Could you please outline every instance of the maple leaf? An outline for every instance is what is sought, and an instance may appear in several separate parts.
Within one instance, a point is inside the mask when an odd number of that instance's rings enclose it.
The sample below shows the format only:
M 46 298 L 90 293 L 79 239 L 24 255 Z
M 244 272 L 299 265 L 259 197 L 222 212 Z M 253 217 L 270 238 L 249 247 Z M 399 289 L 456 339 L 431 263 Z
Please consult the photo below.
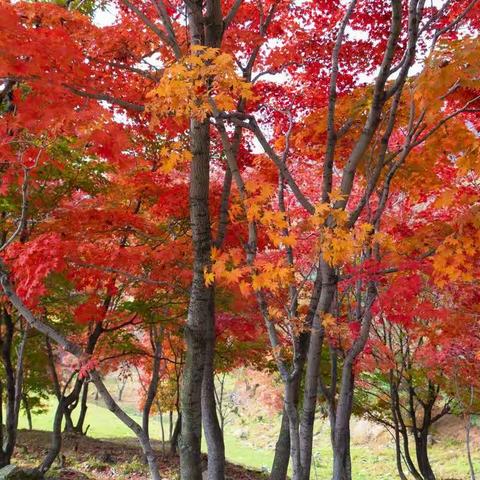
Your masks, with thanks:
M 333 204 L 337 202 L 338 201 L 342 201 L 346 199 L 348 197 L 344 194 L 343 194 L 338 190 L 332 190 L 329 194 L 329 198 L 331 203 Z
M 336 320 L 334 316 L 329 313 L 323 313 L 322 318 L 322 325 L 325 329 L 329 330 L 332 326 L 336 325 Z
M 219 259 L 220 255 L 220 252 L 218 248 L 214 246 L 212 246 L 211 251 L 211 258 L 212 262 L 214 262 Z
M 204 267 L 204 278 L 205 284 L 208 288 L 209 287 L 214 284 L 215 278 L 215 274 L 214 272 L 209 270 L 208 267 Z
M 241 281 L 239 284 L 239 288 L 242 295 L 242 296 L 247 297 L 249 297 L 251 293 L 251 287 L 249 283 L 245 281 Z
M 98 360 L 97 360 L 93 358 L 90 358 L 86 361 L 81 363 L 80 367 L 79 368 L 79 378 L 83 379 L 89 377 L 90 372 L 97 369 L 99 365 Z

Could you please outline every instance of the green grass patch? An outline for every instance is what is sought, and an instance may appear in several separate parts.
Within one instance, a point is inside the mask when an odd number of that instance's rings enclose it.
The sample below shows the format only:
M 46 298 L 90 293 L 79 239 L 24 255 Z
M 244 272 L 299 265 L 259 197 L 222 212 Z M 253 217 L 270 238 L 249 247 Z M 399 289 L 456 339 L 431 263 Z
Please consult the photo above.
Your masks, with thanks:
M 231 462 L 258 469 L 270 469 L 274 455 L 274 445 L 279 426 L 277 417 L 270 422 L 260 421 L 241 422 L 226 426 L 225 439 L 227 458 Z M 398 478 L 394 458 L 394 448 L 391 442 L 374 442 L 370 444 L 352 445 L 352 454 L 353 476 L 356 480 L 387 480 Z M 439 479 L 452 479 L 465 480 L 469 478 L 464 444 L 460 441 L 444 439 L 431 447 L 430 453 L 433 467 Z M 91 402 L 88 407 L 85 425 L 90 425 L 88 435 L 94 438 L 109 439 L 133 438 L 132 432 L 99 402 L 95 404 Z M 318 480 L 328 478 L 332 468 L 332 457 L 328 427 L 319 421 L 315 438 L 314 461 L 311 480 Z M 44 413 L 33 416 L 33 429 L 51 431 L 56 404 L 56 400 L 52 398 L 47 405 Z M 154 415 L 151 420 L 151 434 L 153 439 L 161 440 L 160 416 Z M 126 405 L 128 412 L 137 422 L 141 423 L 141 417 L 132 406 Z M 474 454 L 475 458 L 475 468 L 480 472 L 480 451 L 475 444 Z M 26 418 L 22 413 L 18 426 L 24 429 L 28 427 Z M 167 436 L 169 429 L 168 416 L 164 414 L 164 428 Z M 74 421 L 79 412 L 74 412 Z

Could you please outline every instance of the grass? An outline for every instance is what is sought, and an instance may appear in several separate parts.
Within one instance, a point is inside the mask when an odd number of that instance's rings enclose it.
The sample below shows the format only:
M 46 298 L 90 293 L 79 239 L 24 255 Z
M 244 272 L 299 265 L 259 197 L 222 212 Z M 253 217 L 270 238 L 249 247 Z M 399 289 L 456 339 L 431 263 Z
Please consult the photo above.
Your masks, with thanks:
M 130 429 L 126 426 L 101 404 L 90 402 L 88 407 L 85 426 L 89 425 L 88 434 L 91 438 L 106 439 L 114 439 L 131 438 L 133 434 Z M 246 442 L 240 440 L 228 431 L 225 435 L 226 448 L 229 453 L 228 459 L 233 462 L 254 468 L 270 467 L 273 458 L 273 453 L 265 450 L 258 451 Z M 56 405 L 56 399 L 52 398 L 45 406 L 45 412 L 33 416 L 33 429 L 49 431 L 52 427 Z M 152 438 L 161 440 L 161 428 L 158 415 L 151 418 L 150 429 Z M 129 414 L 136 422 L 141 423 L 141 416 L 131 408 L 127 408 Z M 21 414 L 19 421 L 19 428 L 28 429 L 28 423 L 25 415 Z M 169 422 L 168 417 L 164 415 L 164 427 L 168 436 Z M 75 422 L 79 411 L 75 411 L 73 416 Z
M 244 422 L 231 424 L 226 426 L 225 440 L 227 457 L 231 462 L 258 469 L 270 469 L 274 455 L 274 445 L 278 429 L 278 419 L 271 423 L 264 421 L 252 420 L 247 426 Z M 352 444 L 353 477 L 357 480 L 387 480 L 398 478 L 394 461 L 394 449 L 391 442 L 384 441 L 370 444 Z M 452 440 L 443 440 L 431 447 L 431 462 L 440 479 L 468 480 L 469 476 L 463 442 Z M 90 425 L 88 436 L 100 439 L 124 439 L 133 437 L 131 431 L 118 420 L 115 416 L 99 403 L 90 402 L 85 425 Z M 311 480 L 317 480 L 329 478 L 332 460 L 328 428 L 324 422 L 320 421 L 315 439 L 314 463 Z M 52 399 L 43 414 L 33 416 L 33 425 L 35 429 L 51 431 L 56 400 Z M 160 423 L 158 415 L 151 418 L 151 434 L 153 439 L 161 439 Z M 140 422 L 141 418 L 133 405 L 126 404 L 125 407 L 136 421 Z M 480 472 L 480 451 L 477 447 L 474 452 L 476 469 Z M 19 424 L 20 428 L 27 428 L 26 418 L 22 414 Z M 164 429 L 168 432 L 168 419 L 164 416 Z M 238 433 L 242 429 L 242 436 Z

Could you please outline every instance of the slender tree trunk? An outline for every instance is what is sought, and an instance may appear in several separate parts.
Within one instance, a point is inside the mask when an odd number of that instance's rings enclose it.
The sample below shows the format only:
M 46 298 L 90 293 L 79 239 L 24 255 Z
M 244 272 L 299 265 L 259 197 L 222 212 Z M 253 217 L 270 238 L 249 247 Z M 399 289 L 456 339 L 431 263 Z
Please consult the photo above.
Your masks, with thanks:
M 162 343 L 163 333 L 158 333 L 152 329 L 152 335 L 154 335 L 154 358 L 152 370 L 152 374 L 146 394 L 145 404 L 144 405 L 142 415 L 142 428 L 146 436 L 150 439 L 149 432 L 149 423 L 150 413 L 158 388 L 160 373 L 160 367 L 162 351 Z
M 27 339 L 28 337 L 28 328 L 25 328 L 23 334 L 22 339 L 17 351 L 17 361 L 15 377 L 15 397 L 14 412 L 15 416 L 14 420 L 15 424 L 15 429 L 18 430 L 18 423 L 23 393 L 24 367 L 24 357 Z
M 219 480 L 224 478 L 225 474 L 225 449 L 222 430 L 218 420 L 215 398 L 214 371 L 214 355 L 215 335 L 213 318 L 212 316 L 208 329 L 206 341 L 206 354 L 204 372 L 202 386 L 202 418 L 208 449 L 208 480 Z
M 398 425 L 395 425 L 394 439 L 395 445 L 395 452 L 396 464 L 398 473 L 401 480 L 407 480 L 407 478 L 403 470 L 402 454 L 401 447 L 401 441 L 399 429 Z
M 71 413 L 72 413 L 67 407 L 63 413 L 63 416 L 65 420 L 65 426 L 64 428 L 65 432 L 71 433 L 75 432 L 75 428 L 72 417 Z
M 28 335 L 27 329 L 24 330 L 21 342 L 17 352 L 17 363 L 14 371 L 12 360 L 12 348 L 14 333 L 14 325 L 10 314 L 4 309 L 5 336 L 2 339 L 2 362 L 4 366 L 5 373 L 7 394 L 6 403 L 5 438 L 2 426 L 2 441 L 1 445 L 2 449 L 2 454 L 0 457 L 0 465 L 4 466 L 10 463 L 16 443 L 18 426 L 18 421 L 22 397 L 23 383 L 23 365 L 25 348 Z M 0 408 L 4 408 L 3 407 L 0 401 Z M 0 419 L 3 424 L 3 418 Z
M 343 366 L 341 384 L 336 413 L 333 440 L 333 473 L 332 480 L 351 480 L 350 438 L 350 427 L 349 429 L 353 400 L 354 380 L 351 362 L 345 362 Z
M 436 480 L 436 478 L 431 467 L 428 455 L 428 434 L 429 428 L 423 428 L 415 438 L 416 452 L 418 466 L 421 474 L 425 480 Z
M 22 400 L 24 409 L 26 413 L 28 425 L 30 432 L 33 428 L 32 416 L 30 407 L 27 395 L 24 392 L 22 395 Z
M 271 480 L 283 480 L 286 478 L 290 459 L 291 457 L 295 475 L 301 475 L 301 465 L 300 420 L 298 409 L 300 386 L 301 380 L 303 376 L 310 336 L 308 331 L 300 334 L 296 340 L 297 346 L 297 354 L 293 361 L 293 368 L 290 380 L 284 384 L 284 408 L 282 420 L 282 426 L 279 434 L 274 461 L 272 465 Z M 322 279 L 320 275 L 317 275 L 309 305 L 309 309 L 305 321 L 306 328 L 310 329 L 317 310 L 322 288 Z
M 285 409 L 288 415 L 289 421 L 290 456 L 292 463 L 293 475 L 293 479 L 302 478 L 306 473 L 302 457 L 301 428 L 298 412 L 298 391 L 300 378 L 298 377 L 292 380 L 286 385 L 285 396 Z
M 176 418 L 175 426 L 172 433 L 170 443 L 170 451 L 173 456 L 177 453 L 177 449 L 179 441 L 181 430 L 182 420 L 181 416 L 182 417 L 181 413 L 178 413 L 177 420 Z
M 38 470 L 43 474 L 47 472 L 57 457 L 61 450 L 62 442 L 62 421 L 71 404 L 76 402 L 81 390 L 83 384 L 83 380 L 77 377 L 76 381 L 70 394 L 66 396 L 62 394 L 59 400 L 55 414 L 52 430 L 51 444 L 48 453 L 39 467 Z
M 218 392 L 217 387 L 214 382 L 214 394 L 216 406 L 216 409 L 219 421 L 222 436 L 224 435 L 225 421 L 224 403 L 225 393 L 224 389 L 225 387 L 225 379 L 226 373 L 223 373 L 221 378 L 215 375 L 214 371 L 214 381 L 217 377 L 219 379 L 220 387 Z
M 210 266 L 211 238 L 211 231 L 209 211 L 209 153 L 210 137 L 208 121 L 200 122 L 192 119 L 190 133 L 192 155 L 190 189 L 190 212 L 194 251 L 193 278 L 185 333 L 186 345 L 186 355 L 184 367 L 181 397 L 182 423 L 180 442 L 181 480 L 201 480 L 202 476 L 200 451 L 201 447 L 202 419 L 201 401 L 202 395 L 202 385 L 205 367 L 207 345 L 206 340 L 207 329 L 213 315 L 213 288 L 206 286 L 203 271 Z
M 61 450 L 62 442 L 62 422 L 67 405 L 66 406 L 67 402 L 66 398 L 62 398 L 58 403 L 54 418 L 54 421 L 52 429 L 51 444 L 48 452 L 46 456 L 40 466 L 39 471 L 43 474 L 47 472 L 57 457 Z
M 123 394 L 126 384 L 126 379 L 121 382 L 121 383 L 118 390 L 118 401 L 122 401 Z
M 398 388 L 396 385 L 393 390 L 394 400 L 394 406 L 397 418 L 399 422 L 400 428 L 399 432 L 402 438 L 403 444 L 403 449 L 405 461 L 408 469 L 412 475 L 416 480 L 423 480 L 414 463 L 410 451 L 410 441 L 406 424 L 403 417 L 401 404 L 398 392 Z
M 3 319 L 6 331 L 2 341 L 2 349 L 1 353 L 3 366 L 5 371 L 6 395 L 5 437 L 3 440 L 3 453 L 2 466 L 9 464 L 13 453 L 16 441 L 17 426 L 16 417 L 16 386 L 15 373 L 11 358 L 12 352 L 12 347 L 14 332 L 14 327 L 12 319 L 9 313 L 4 308 Z
M 190 124 L 190 145 L 192 157 L 190 179 L 190 217 L 194 258 L 192 283 L 185 335 L 186 349 L 181 398 L 182 420 L 180 443 L 181 480 L 200 480 L 202 476 L 200 456 L 202 425 L 202 397 L 208 416 L 205 427 L 209 457 L 209 470 L 213 469 L 208 479 L 223 480 L 223 473 L 224 453 L 222 449 L 223 440 L 214 408 L 211 412 L 211 405 L 215 405 L 214 392 L 211 387 L 214 379 L 206 378 L 204 387 L 203 377 L 213 375 L 213 359 L 208 357 L 214 355 L 214 341 L 209 336 L 209 330 L 215 325 L 214 312 L 214 290 L 205 284 L 204 270 L 210 268 L 212 239 L 209 209 L 210 130 L 208 118 L 202 122 L 192 118 Z M 190 41 L 192 45 L 205 45 L 209 47 L 220 47 L 223 30 L 223 20 L 220 0 L 193 0 L 187 3 Z
M 91 371 L 90 376 L 98 390 L 107 408 L 125 425 L 135 434 L 140 444 L 148 464 L 152 480 L 161 480 L 159 471 L 154 452 L 147 434 L 143 431 L 142 427 L 131 418 L 115 401 L 102 381 L 97 371 Z
M 469 467 L 470 476 L 470 480 L 476 480 L 475 476 L 475 472 L 472 458 L 471 447 L 471 441 L 470 443 L 471 435 L 471 428 L 472 424 L 471 419 L 471 415 L 469 412 L 466 416 L 465 430 L 466 434 L 466 444 L 467 456 Z
M 336 289 L 336 279 L 334 269 L 323 260 L 320 263 L 319 274 L 322 280 L 322 287 L 319 301 L 317 311 L 313 319 L 308 350 L 305 383 L 305 388 L 303 404 L 303 410 L 300 427 L 300 445 L 301 467 L 298 473 L 293 475 L 293 480 L 309 480 L 312 460 L 313 432 L 318 391 L 318 373 L 324 334 L 322 324 L 323 314 L 329 312 L 334 296 Z
M 395 396 L 396 386 L 394 386 L 394 381 L 393 371 L 390 372 L 390 392 L 391 410 L 394 427 L 395 454 L 397 470 L 400 478 L 400 480 L 408 480 L 403 470 L 402 452 L 401 447 L 400 423 L 397 415 L 396 408 L 396 403 Z
M 165 451 L 165 433 L 164 424 L 163 413 L 160 409 L 159 411 L 160 423 L 161 430 L 162 446 L 162 452 L 164 455 Z
M 284 407 L 282 414 L 282 420 L 279 435 L 276 443 L 274 459 L 270 476 L 270 480 L 286 480 L 290 456 L 290 426 L 288 413 Z
M 79 417 L 77 423 L 74 428 L 74 431 L 79 434 L 84 435 L 86 434 L 86 430 L 84 428 L 85 421 L 88 408 L 88 398 L 89 382 L 85 381 L 83 385 L 82 394 L 80 402 L 80 410 Z

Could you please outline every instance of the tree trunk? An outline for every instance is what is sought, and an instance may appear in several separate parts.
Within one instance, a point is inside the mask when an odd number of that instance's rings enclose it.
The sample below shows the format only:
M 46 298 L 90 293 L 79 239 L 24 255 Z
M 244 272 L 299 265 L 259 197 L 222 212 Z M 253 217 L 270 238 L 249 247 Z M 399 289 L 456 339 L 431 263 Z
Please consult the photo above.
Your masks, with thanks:
M 202 415 L 201 407 L 202 387 L 206 357 L 206 334 L 213 315 L 213 289 L 205 284 L 204 269 L 209 268 L 211 247 L 211 231 L 209 211 L 209 155 L 210 135 L 208 121 L 200 122 L 192 118 L 190 131 L 192 155 L 190 189 L 190 213 L 194 253 L 193 278 L 186 326 L 185 330 L 186 350 L 181 396 L 182 426 L 179 444 L 180 448 L 181 476 L 182 480 L 201 480 L 202 476 L 200 451 L 201 447 Z
M 146 436 L 150 439 L 149 430 L 149 421 L 150 413 L 158 388 L 160 372 L 160 366 L 162 351 L 162 341 L 163 333 L 158 334 L 152 327 L 151 335 L 154 335 L 154 358 L 152 370 L 152 374 L 146 394 L 145 404 L 144 405 L 142 415 L 142 428 Z
M 27 395 L 24 393 L 22 396 L 23 407 L 24 407 L 26 413 L 28 425 L 30 432 L 33 428 L 32 416 L 30 407 Z
M 170 451 L 173 456 L 177 453 L 177 449 L 179 441 L 181 430 L 182 420 L 181 416 L 182 417 L 181 413 L 178 413 L 178 416 L 171 436 L 170 445 Z
M 394 439 L 395 443 L 395 454 L 397 470 L 400 478 L 400 480 L 407 480 L 407 478 L 403 470 L 402 454 L 401 445 L 401 441 L 399 429 L 398 425 L 395 425 Z
M 151 478 L 153 480 L 161 480 L 160 474 L 153 449 L 148 436 L 143 430 L 141 426 L 132 419 L 115 401 L 102 381 L 97 371 L 90 372 L 90 376 L 101 396 L 107 408 L 125 425 L 134 433 L 141 446 L 149 467 Z
M 399 387 L 395 386 L 392 391 L 394 398 L 394 403 L 393 403 L 396 414 L 396 418 L 398 419 L 400 427 L 399 432 L 402 438 L 403 444 L 403 449 L 405 461 L 408 469 L 412 475 L 416 480 L 423 480 L 414 463 L 410 452 L 410 448 L 409 437 L 407 427 L 404 420 L 402 412 L 402 408 L 398 392 L 398 388 Z
M 334 269 L 323 260 L 320 263 L 319 275 L 321 275 L 322 285 L 317 311 L 313 319 L 308 350 L 303 407 L 303 412 L 300 427 L 300 445 L 301 467 L 298 473 L 293 475 L 293 480 L 309 480 L 312 460 L 313 432 L 318 391 L 318 373 L 324 334 L 322 324 L 323 314 L 329 312 L 331 304 L 333 300 L 336 289 L 336 279 Z
M 466 432 L 466 444 L 467 456 L 469 467 L 470 476 L 470 480 L 476 480 L 475 477 L 475 472 L 472 458 L 471 449 L 470 436 L 472 423 L 471 420 L 471 415 L 469 412 L 466 416 L 465 430 Z
M 46 456 L 40 466 L 39 471 L 43 474 L 48 471 L 60 452 L 62 443 L 62 422 L 66 408 L 66 404 L 67 402 L 66 398 L 62 398 L 58 403 L 57 408 L 55 414 L 53 426 L 52 430 L 51 443 L 49 450 Z
M 24 366 L 24 357 L 26 344 L 28 336 L 28 328 L 25 328 L 23 334 L 22 339 L 17 351 L 17 361 L 15 377 L 15 392 L 14 411 L 15 419 L 14 417 L 15 426 L 15 430 L 19 429 L 18 428 L 18 422 L 23 394 Z
M 402 454 L 401 443 L 400 428 L 400 424 L 396 409 L 396 393 L 397 387 L 394 383 L 394 378 L 393 371 L 390 371 L 389 381 L 390 383 L 390 394 L 391 410 L 394 427 L 395 454 L 397 470 L 400 478 L 400 480 L 408 480 L 403 470 Z
M 431 467 L 428 455 L 428 434 L 429 428 L 424 428 L 415 438 L 416 452 L 418 467 L 421 474 L 425 480 L 436 480 L 436 478 Z
M 161 430 L 162 448 L 162 453 L 165 454 L 165 433 L 164 424 L 163 413 L 160 409 L 159 411 L 160 423 Z
M 16 388 L 15 373 L 12 361 L 11 354 L 14 332 L 14 327 L 12 319 L 9 313 L 4 308 L 3 319 L 5 326 L 5 334 L 2 340 L 2 361 L 5 372 L 6 396 L 5 436 L 3 440 L 3 454 L 1 462 L 3 466 L 9 464 L 15 448 L 17 428 L 15 411 L 16 403 Z
M 88 398 L 89 382 L 85 381 L 83 385 L 82 395 L 80 403 L 80 410 L 79 417 L 77 423 L 74 428 L 75 432 L 82 435 L 86 435 L 86 430 L 84 429 L 84 425 L 88 408 L 88 403 L 87 405 Z
M 209 120 L 199 121 L 193 117 L 190 122 L 190 145 L 192 157 L 191 165 L 189 198 L 193 253 L 193 277 L 185 332 L 186 350 L 181 397 L 182 422 L 180 440 L 180 463 L 182 480 L 201 480 L 202 476 L 200 456 L 202 425 L 202 390 L 205 406 L 209 415 L 206 420 L 205 427 L 210 459 L 209 467 L 213 469 L 208 479 L 223 480 L 223 468 L 220 463 L 224 464 L 223 439 L 219 431 L 215 408 L 211 411 L 211 405 L 215 406 L 214 391 L 210 388 L 214 380 L 207 377 L 213 373 L 213 358 L 207 358 L 214 355 L 214 338 L 209 340 L 209 329 L 214 330 L 214 290 L 205 284 L 204 270 L 210 268 L 212 240 L 209 210 L 210 129 Z M 187 3 L 190 41 L 192 45 L 205 45 L 209 47 L 220 47 L 223 31 L 223 18 L 220 0 L 209 0 L 205 6 L 203 0 L 193 0 Z M 205 390 L 203 379 L 205 375 Z
M 64 431 L 69 433 L 73 433 L 75 432 L 75 428 L 72 417 L 71 413 L 73 413 L 67 408 L 63 411 L 63 416 L 65 420 L 65 424 Z
M 123 395 L 124 390 L 126 385 L 126 380 L 123 380 L 120 385 L 118 391 L 118 401 L 122 401 Z
M 353 401 L 354 380 L 351 362 L 344 362 L 342 373 L 342 378 L 335 419 L 335 424 L 333 436 L 333 473 L 332 480 L 351 480 L 350 436 L 350 431 L 349 427 Z
M 290 456 L 290 446 L 289 417 L 285 407 L 282 413 L 282 422 L 278 438 L 276 443 L 274 459 L 270 476 L 270 480 L 286 480 Z
M 219 424 L 215 399 L 214 370 L 213 360 L 214 362 L 215 328 L 212 315 L 211 321 L 208 327 L 206 342 L 206 354 L 204 372 L 202 386 L 202 418 L 208 449 L 208 480 L 219 480 L 224 478 L 225 474 L 225 449 L 222 429 Z
M 293 360 L 293 368 L 291 377 L 284 385 L 284 408 L 282 420 L 282 424 L 277 443 L 274 461 L 272 465 L 271 480 L 282 480 L 286 479 L 290 458 L 292 458 L 293 468 L 296 472 L 301 472 L 300 435 L 300 422 L 298 410 L 299 397 L 301 380 L 303 376 L 310 336 L 307 331 L 300 334 L 296 340 L 297 346 L 296 356 Z M 314 287 L 310 301 L 309 308 L 305 321 L 306 328 L 310 329 L 317 310 L 322 288 L 322 279 L 320 273 L 315 280 Z M 295 472 L 294 476 L 301 474 Z
M 287 382 L 285 392 L 284 407 L 288 415 L 289 424 L 290 457 L 292 462 L 293 478 L 301 478 L 305 473 L 302 457 L 301 430 L 299 432 L 300 422 L 298 411 L 298 399 L 300 383 L 300 374 L 303 369 L 303 361 L 296 377 Z
M 77 377 L 73 388 L 69 395 L 62 395 L 59 400 L 55 414 L 52 430 L 52 438 L 49 450 L 46 456 L 38 469 L 43 474 L 48 471 L 60 452 L 62 444 L 62 422 L 66 412 L 68 411 L 70 405 L 76 401 L 80 393 L 83 384 L 83 380 Z

